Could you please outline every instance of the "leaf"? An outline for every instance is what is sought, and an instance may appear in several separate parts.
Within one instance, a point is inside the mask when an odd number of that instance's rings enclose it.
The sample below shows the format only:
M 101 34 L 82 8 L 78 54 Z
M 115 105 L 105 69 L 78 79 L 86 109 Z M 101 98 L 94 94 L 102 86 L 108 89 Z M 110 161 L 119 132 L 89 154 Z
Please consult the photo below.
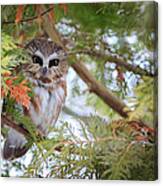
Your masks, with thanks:
M 54 6 L 54 4 L 49 5 L 49 7 L 53 9 L 49 12 L 49 17 L 51 21 L 54 21 L 55 19 Z
M 15 21 L 16 24 L 20 22 L 22 19 L 23 15 L 24 5 L 19 5 L 17 9 Z
M 11 93 L 10 97 L 15 99 L 17 103 L 19 103 L 24 106 L 28 109 L 29 109 L 30 99 L 29 95 L 28 97 L 28 92 L 30 92 L 31 91 L 29 87 L 28 88 L 26 83 L 28 82 L 25 80 L 23 80 L 19 85 L 13 86 L 10 87 L 10 93 Z
M 15 77 L 7 76 L 7 78 L 2 76 L 4 78 L 2 89 L 1 87 L 2 95 L 3 97 L 8 95 L 9 93 L 10 98 L 12 98 L 18 103 L 22 105 L 28 109 L 29 109 L 30 100 L 30 96 L 28 95 L 31 91 L 31 89 L 29 88 L 26 80 L 22 80 L 19 84 L 17 83 L 18 79 L 18 77 Z
M 62 10 L 63 8 L 64 14 L 65 16 L 68 12 L 68 5 L 66 4 L 59 4 L 59 6 Z

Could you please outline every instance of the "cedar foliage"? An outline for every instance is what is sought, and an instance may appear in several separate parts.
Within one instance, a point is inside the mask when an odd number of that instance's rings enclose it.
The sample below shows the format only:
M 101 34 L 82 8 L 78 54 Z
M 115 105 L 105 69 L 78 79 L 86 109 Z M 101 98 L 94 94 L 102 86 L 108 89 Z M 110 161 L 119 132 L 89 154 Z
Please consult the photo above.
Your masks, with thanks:
M 37 131 L 30 119 L 22 114 L 22 106 L 28 107 L 30 101 L 32 97 L 32 87 L 29 83 L 25 81 L 22 74 L 16 75 L 12 69 L 18 65 L 27 61 L 28 57 L 21 47 L 35 37 L 38 37 L 44 34 L 42 27 L 42 14 L 38 15 L 39 5 L 2 6 L 2 67 L 1 65 L 2 83 L 1 91 L 3 105 L 2 112 L 7 115 L 29 132 L 28 140 L 31 147 L 27 154 L 23 157 L 11 162 L 3 161 L 2 166 L 2 176 L 39 177 L 90 179 L 104 179 L 155 180 L 157 177 L 157 151 L 156 147 L 157 141 L 155 135 L 148 133 L 142 125 L 142 130 L 138 130 L 129 123 L 136 120 L 141 121 L 147 125 L 149 129 L 157 127 L 157 110 L 156 105 L 157 101 L 154 96 L 156 95 L 157 85 L 155 76 L 149 76 L 130 71 L 123 66 L 119 66 L 113 61 L 107 60 L 105 56 L 90 55 L 90 51 L 96 50 L 112 57 L 119 56 L 123 58 L 125 62 L 137 66 L 151 74 L 157 74 L 157 56 L 153 55 L 157 52 L 157 35 L 156 31 L 157 27 L 156 23 L 157 17 L 154 13 L 157 8 L 156 4 L 152 2 L 138 2 L 136 3 L 107 3 L 46 5 L 47 13 L 68 46 L 70 52 L 69 61 L 70 65 L 76 62 L 77 59 L 84 61 L 88 66 L 92 74 L 106 87 L 111 89 L 118 98 L 126 102 L 129 107 L 132 111 L 127 119 L 122 118 L 99 98 L 90 92 L 77 75 L 75 77 L 71 83 L 71 90 L 69 98 L 69 103 L 64 107 L 62 116 L 59 120 L 46 139 L 42 139 L 37 133 Z M 80 106 L 81 103 L 83 110 L 90 106 L 94 110 L 94 114 L 80 114 L 75 108 Z M 2 143 L 3 143 L 8 130 L 3 124 L 2 131 Z M 134 42 L 128 42 L 128 37 L 136 38 Z M 107 43 L 108 37 L 116 42 Z M 73 100 L 82 100 L 75 104 Z M 82 52 L 84 50 L 89 51 L 88 53 Z

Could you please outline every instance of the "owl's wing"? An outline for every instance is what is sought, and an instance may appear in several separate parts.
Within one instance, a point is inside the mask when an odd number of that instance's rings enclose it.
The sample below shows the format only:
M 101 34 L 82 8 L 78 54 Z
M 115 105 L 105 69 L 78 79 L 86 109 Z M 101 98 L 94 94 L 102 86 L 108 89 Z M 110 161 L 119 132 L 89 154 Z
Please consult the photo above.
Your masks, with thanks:
M 30 146 L 27 145 L 28 143 L 25 137 L 26 136 L 24 136 L 15 130 L 14 129 L 10 129 L 8 133 L 7 138 L 6 138 L 3 150 L 3 158 L 7 160 L 12 160 L 19 157 L 23 156 L 28 150 Z
M 3 149 L 3 158 L 8 160 L 12 160 L 19 157 L 23 156 L 28 150 L 30 147 L 29 145 L 27 146 L 28 143 L 27 140 L 24 135 L 11 128 L 10 128 L 5 141 Z M 16 76 L 17 75 L 21 73 L 23 73 L 24 69 L 26 69 L 29 64 L 20 64 L 12 69 L 12 75 Z M 3 101 L 3 108 L 2 112 L 5 112 L 6 107 L 5 102 L 5 98 Z M 19 108 L 22 108 L 22 112 L 23 110 L 23 108 L 21 107 L 19 105 Z

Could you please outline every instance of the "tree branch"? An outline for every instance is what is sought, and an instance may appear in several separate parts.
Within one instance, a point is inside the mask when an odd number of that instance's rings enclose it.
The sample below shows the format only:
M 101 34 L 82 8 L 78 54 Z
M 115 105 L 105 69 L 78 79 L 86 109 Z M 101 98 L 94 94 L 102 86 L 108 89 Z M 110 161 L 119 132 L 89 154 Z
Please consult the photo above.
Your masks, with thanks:
M 43 17 L 42 15 L 42 22 L 43 28 L 44 30 L 53 41 L 57 43 L 66 51 L 67 51 L 67 50 L 63 43 L 62 42 L 61 38 L 59 34 L 56 30 L 50 19 L 50 18 L 46 13 Z M 40 11 L 43 12 L 45 11 L 45 6 L 43 5 L 39 5 L 39 11 L 37 8 L 36 12 L 37 10 L 38 15 L 40 15 Z
M 14 122 L 14 121 L 7 116 L 3 114 L 1 116 L 1 120 L 2 126 L 5 125 L 6 125 L 11 128 L 14 129 L 19 132 L 25 136 L 29 136 L 30 134 L 27 130 L 22 127 Z
M 26 137 L 30 136 L 30 133 L 25 129 L 21 126 L 17 124 L 10 118 L 4 114 L 2 114 L 1 119 L 2 126 L 6 125 L 7 126 L 15 130 Z M 59 142 L 58 146 L 55 146 L 54 149 L 56 151 L 61 152 L 64 145 L 77 145 L 85 143 L 94 143 L 96 142 L 95 140 L 91 141 L 79 141 L 75 142 L 71 140 L 64 140 L 60 142 Z M 118 141 L 126 141 L 126 139 L 124 138 L 115 138 L 111 136 L 103 138 L 99 138 L 98 137 L 97 142 L 102 142 L 113 140 Z
M 122 57 L 110 55 L 105 53 L 106 52 L 101 51 L 97 51 L 92 49 L 83 49 L 85 50 L 81 50 L 73 52 L 72 55 L 73 53 L 86 54 L 97 58 L 104 59 L 106 61 L 114 63 L 119 66 L 124 67 L 126 70 L 134 72 L 134 73 L 146 76 L 154 77 L 156 75 L 152 73 L 147 71 L 148 70 L 143 69 L 138 66 L 135 66 L 125 61 Z
M 37 16 L 39 15 L 35 16 L 25 19 L 20 20 L 19 24 L 20 23 L 29 22 L 34 20 L 40 17 L 41 16 L 43 16 L 48 13 L 54 9 L 54 7 L 51 7 L 41 13 L 39 16 Z M 11 20 L 13 21 L 4 21 L 3 20 L 2 25 L 15 24 L 15 20 Z
M 127 109 L 127 106 L 108 89 L 106 88 L 96 80 L 85 66 L 82 62 L 78 62 L 74 64 L 71 65 L 85 83 L 87 84 L 91 91 L 92 92 L 96 94 L 98 96 L 108 105 L 123 117 L 127 117 L 129 109 Z M 43 23 L 43 28 L 45 31 L 53 41 L 57 43 L 61 46 L 62 46 L 65 51 L 67 52 L 67 49 L 62 42 L 61 38 L 59 34 L 51 22 L 48 15 L 46 15 L 42 17 L 43 20 L 42 25 Z M 44 5 L 39 5 L 42 6 L 39 8 L 43 10 L 40 11 L 44 11 L 45 9 Z M 126 111 L 124 110 L 126 109 Z
M 131 71 L 137 74 L 148 76 L 150 76 L 152 77 L 156 75 L 151 73 L 143 69 L 138 66 L 135 66 L 126 62 L 124 59 L 118 56 L 108 55 L 101 51 L 100 52 L 95 50 L 90 49 L 92 50 L 85 49 L 87 50 L 83 49 L 85 50 L 76 51 L 75 53 L 79 53 L 86 54 L 93 56 L 93 57 L 102 58 L 110 62 L 112 62 L 118 65 L 119 66 L 125 67 L 128 71 Z M 45 15 L 49 12 L 53 10 L 54 8 L 55 7 L 51 7 L 46 10 L 45 9 L 41 4 L 40 6 L 45 10 L 41 12 L 43 13 L 39 13 L 39 15 L 25 19 L 22 20 L 18 23 L 28 22 L 32 21 L 36 19 L 41 16 L 41 17 Z M 15 23 L 14 19 L 13 21 L 6 21 L 2 22 L 2 25 L 7 24 L 15 24 Z M 59 34 L 58 33 L 56 38 L 55 36 L 55 41 L 58 40 L 59 36 Z M 60 44 L 60 45 L 64 46 L 61 41 L 61 38 L 59 42 Z M 44 21 L 44 24 L 46 24 L 46 21 Z M 47 20 L 46 17 L 45 20 Z M 44 25 L 47 26 L 49 25 Z M 50 30 L 49 33 L 51 32 Z
M 82 62 L 78 62 L 74 64 L 72 64 L 72 66 L 77 73 L 81 78 L 88 86 L 91 92 L 95 93 L 98 96 L 108 105 L 123 117 L 127 117 L 127 112 L 126 110 L 125 112 L 125 107 L 127 111 L 127 107 L 119 98 L 118 98 L 108 89 L 104 87 L 101 83 L 96 80 L 88 70 Z
M 123 117 L 127 117 L 128 115 L 129 110 L 125 104 L 117 97 L 112 93 L 112 91 L 106 88 L 99 82 L 95 79 L 85 66 L 83 62 L 79 62 L 71 65 L 74 69 L 82 79 L 88 86 L 91 92 L 95 93 L 98 96 L 109 106 L 113 109 Z M 38 15 L 32 18 L 27 19 L 25 20 L 21 20 L 22 22 L 32 20 L 37 18 L 42 15 L 42 24 L 45 31 L 53 41 L 59 44 L 67 53 L 67 49 L 63 43 L 59 34 L 52 23 L 47 13 L 53 9 L 51 8 L 50 7 L 47 11 L 44 5 L 39 5 L 39 10 L 37 10 Z M 94 50 L 84 50 L 82 51 L 77 52 L 79 53 L 83 53 L 91 55 L 97 57 L 104 58 L 108 61 L 116 63 L 117 65 L 125 67 L 128 70 L 143 75 L 153 76 L 154 75 L 138 67 L 136 67 L 130 64 L 125 62 L 123 59 L 116 56 L 109 56 L 104 53 L 98 52 Z
M 153 128 L 148 127 L 147 125 L 139 121 L 129 121 L 128 123 L 132 129 L 133 129 L 138 132 L 139 132 L 141 133 L 134 137 L 136 138 L 135 139 L 133 142 L 136 140 L 137 142 L 142 141 L 148 141 L 150 140 L 150 136 L 154 137 L 155 133 L 155 129 Z M 114 136 L 103 137 L 101 138 L 97 138 L 96 140 L 76 140 L 75 142 L 71 140 L 64 140 L 59 143 L 60 144 L 53 149 L 60 152 L 62 149 L 63 145 L 74 145 L 86 143 L 90 143 L 94 144 L 96 142 L 103 142 L 112 140 L 119 141 L 127 141 L 127 139 L 125 138 L 118 137 L 113 135 Z M 21 126 L 15 123 L 10 117 L 5 115 L 6 114 L 2 114 L 1 119 L 2 126 L 6 125 L 11 128 L 12 128 L 26 137 L 29 137 L 30 135 L 30 133 L 25 129 Z M 142 137 L 141 132 L 142 129 L 148 131 L 148 136 L 143 136 Z M 122 125 L 117 125 L 117 129 L 118 128 Z M 114 129 L 116 129 L 115 127 Z

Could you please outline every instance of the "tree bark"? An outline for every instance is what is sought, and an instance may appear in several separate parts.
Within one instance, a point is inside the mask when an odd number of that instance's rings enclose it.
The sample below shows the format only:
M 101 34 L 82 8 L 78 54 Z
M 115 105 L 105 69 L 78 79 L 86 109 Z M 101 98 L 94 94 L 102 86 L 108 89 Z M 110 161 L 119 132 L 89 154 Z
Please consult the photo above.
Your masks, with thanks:
M 88 85 L 90 92 L 92 92 L 96 94 L 98 96 L 108 105 L 123 117 L 127 117 L 127 110 L 129 110 L 125 104 L 118 98 L 108 89 L 103 86 L 100 82 L 98 82 L 88 70 L 82 62 L 78 62 L 74 64 L 72 64 L 72 66 L 77 73 L 86 84 Z
M 86 49 L 82 50 L 76 51 L 76 53 L 87 54 L 94 57 L 102 59 L 106 61 L 114 63 L 119 66 L 123 67 L 127 70 L 132 72 L 136 74 L 152 77 L 153 77 L 157 74 L 156 73 L 152 73 L 146 70 L 141 68 L 138 66 L 136 66 L 125 61 L 122 57 L 110 55 L 105 53 L 104 51 L 98 51 L 91 49 Z

